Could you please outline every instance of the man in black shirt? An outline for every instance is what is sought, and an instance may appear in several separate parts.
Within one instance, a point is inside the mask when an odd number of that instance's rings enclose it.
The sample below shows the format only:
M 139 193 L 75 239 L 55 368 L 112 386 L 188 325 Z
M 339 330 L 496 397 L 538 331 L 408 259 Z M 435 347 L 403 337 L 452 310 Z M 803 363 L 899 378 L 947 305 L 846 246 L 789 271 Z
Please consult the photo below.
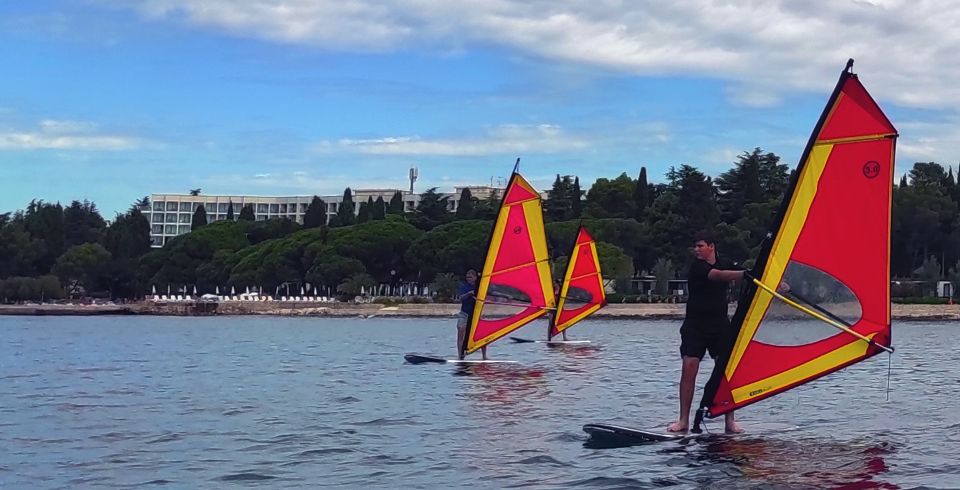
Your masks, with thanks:
M 728 282 L 744 278 L 744 270 L 724 270 L 717 261 L 715 240 L 705 231 L 695 235 L 693 251 L 696 259 L 689 269 L 688 280 L 689 294 L 684 322 L 680 328 L 681 342 L 682 371 L 679 390 L 680 402 L 680 414 L 677 421 L 668 426 L 667 430 L 671 432 L 686 432 L 689 427 L 689 416 L 700 362 L 708 350 L 714 360 L 729 353 L 731 342 L 727 309 Z M 737 433 L 742 431 L 735 421 L 733 412 L 727 412 L 725 422 L 726 433 Z

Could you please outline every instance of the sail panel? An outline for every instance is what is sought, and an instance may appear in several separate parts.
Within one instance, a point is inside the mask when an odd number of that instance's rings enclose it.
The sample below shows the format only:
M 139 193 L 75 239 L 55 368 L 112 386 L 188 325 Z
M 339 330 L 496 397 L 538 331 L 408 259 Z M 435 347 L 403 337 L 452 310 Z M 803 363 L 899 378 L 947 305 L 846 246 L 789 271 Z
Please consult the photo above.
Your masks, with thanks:
M 812 137 L 781 210 L 778 228 L 762 251 L 753 275 L 768 288 L 781 288 L 785 297 L 886 347 L 890 344 L 890 312 L 889 269 L 890 213 L 896 131 L 853 73 L 844 72 Z M 818 326 L 815 334 L 810 331 L 811 319 L 805 315 L 778 313 L 792 308 L 765 289 L 750 284 L 740 301 L 733 322 L 737 333 L 729 357 L 720 361 L 705 391 L 703 406 L 710 418 L 813 380 L 881 352 L 880 348 L 839 329 L 829 332 Z
M 465 352 L 470 353 L 506 335 L 512 331 L 545 314 L 555 303 L 549 266 L 540 195 L 519 174 L 514 173 L 506 190 L 491 237 L 486 258 L 477 289 L 477 300 L 466 339 Z
M 601 308 L 606 301 L 599 261 L 595 242 L 585 228 L 581 226 L 571 254 L 567 266 L 557 305 L 557 311 L 551 323 L 550 334 L 551 338 L 580 321 Z

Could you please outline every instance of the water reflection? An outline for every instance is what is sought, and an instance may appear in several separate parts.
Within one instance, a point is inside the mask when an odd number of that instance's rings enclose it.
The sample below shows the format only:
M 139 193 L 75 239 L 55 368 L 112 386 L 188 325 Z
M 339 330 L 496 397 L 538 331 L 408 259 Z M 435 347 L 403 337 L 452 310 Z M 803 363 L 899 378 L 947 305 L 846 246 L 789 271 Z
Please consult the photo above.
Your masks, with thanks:
M 682 475 L 696 481 L 713 479 L 716 467 L 735 468 L 740 476 L 756 483 L 771 484 L 779 486 L 795 486 L 825 488 L 900 488 L 893 484 L 883 481 L 882 476 L 890 470 L 885 459 L 895 452 L 895 446 L 885 442 L 840 441 L 818 437 L 795 440 L 756 436 L 742 437 L 711 436 L 686 447 L 691 468 Z

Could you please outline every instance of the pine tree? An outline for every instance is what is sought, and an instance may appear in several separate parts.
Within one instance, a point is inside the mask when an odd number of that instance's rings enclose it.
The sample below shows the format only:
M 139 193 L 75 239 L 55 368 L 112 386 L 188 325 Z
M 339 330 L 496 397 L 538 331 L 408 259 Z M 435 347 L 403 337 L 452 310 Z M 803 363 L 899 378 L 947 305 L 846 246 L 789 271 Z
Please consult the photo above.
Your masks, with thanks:
M 373 208 L 371 212 L 371 219 L 376 220 L 381 220 L 385 219 L 386 209 L 386 204 L 382 196 L 378 196 L 377 200 L 374 203 Z
M 905 173 L 901 178 L 899 186 L 900 189 L 906 189 L 908 186 L 907 176 Z
M 469 188 L 464 188 L 459 199 L 457 204 L 456 219 L 463 220 L 473 219 L 475 207 L 472 194 Z
M 227 220 L 231 220 L 231 221 L 235 219 L 234 212 L 234 207 L 232 201 L 233 200 L 230 200 L 228 205 L 227 214 Z
M 207 224 L 207 216 L 205 208 L 203 204 L 200 204 L 195 211 L 192 218 L 191 227 L 191 232 Z
M 580 186 L 579 177 L 575 177 L 573 187 L 571 198 L 571 219 L 578 219 L 582 217 L 583 208 L 582 210 L 583 203 L 582 200 L 583 193 Z
M 245 204 L 241 209 L 239 216 L 239 220 L 248 221 L 255 221 L 255 214 L 253 204 Z
M 370 219 L 370 206 L 369 202 L 361 202 L 358 210 L 356 222 L 359 223 L 367 223 Z
M 304 214 L 303 223 L 305 228 L 313 228 L 325 225 L 327 221 L 326 203 L 316 195 L 314 195 Z
M 404 202 L 403 197 L 401 191 L 396 191 L 392 197 L 389 204 L 389 208 L 387 212 L 391 214 L 401 215 L 404 214 Z
M 651 202 L 651 190 L 648 183 L 646 169 L 645 167 L 641 167 L 634 192 L 634 199 L 636 206 L 636 214 L 635 218 L 639 221 L 642 221 L 646 213 L 646 208 Z
M 350 188 L 346 188 L 344 192 L 343 197 L 337 212 L 336 219 L 336 226 L 348 226 L 356 223 L 356 218 L 355 205 L 352 198 L 352 193 Z

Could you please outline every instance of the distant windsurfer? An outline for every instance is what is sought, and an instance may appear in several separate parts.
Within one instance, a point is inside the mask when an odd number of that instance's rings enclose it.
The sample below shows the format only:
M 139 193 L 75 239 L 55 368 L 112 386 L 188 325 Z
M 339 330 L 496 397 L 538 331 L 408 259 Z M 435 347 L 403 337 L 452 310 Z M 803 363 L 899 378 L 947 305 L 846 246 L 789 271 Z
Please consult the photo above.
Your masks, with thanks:
M 554 322 L 559 310 L 553 309 L 549 309 L 547 314 L 548 324 L 548 336 L 547 340 L 551 342 L 554 329 Z M 562 288 L 562 282 L 554 280 L 554 297 L 559 299 Z M 565 328 L 561 333 L 563 342 L 568 340 Z
M 465 273 L 465 282 L 460 285 L 458 289 L 458 297 L 461 302 L 461 309 L 457 317 L 457 353 L 460 360 L 464 360 L 465 348 L 465 338 L 470 325 L 471 317 L 475 308 L 476 300 L 476 290 L 478 275 L 475 270 L 471 269 Z M 487 361 L 487 349 L 485 345 L 481 349 L 483 359 Z
M 738 270 L 726 270 L 717 262 L 716 241 L 709 232 L 700 232 L 694 238 L 693 252 L 696 258 L 689 270 L 688 279 L 689 294 L 686 309 L 685 319 L 680 329 L 682 368 L 679 391 L 680 411 L 678 420 L 667 427 L 668 432 L 686 432 L 689 428 L 690 412 L 700 363 L 707 351 L 714 360 L 730 352 L 732 339 L 729 320 L 727 295 L 729 282 L 742 279 L 746 271 Z M 730 433 L 742 432 L 731 411 L 725 414 L 725 432 Z

